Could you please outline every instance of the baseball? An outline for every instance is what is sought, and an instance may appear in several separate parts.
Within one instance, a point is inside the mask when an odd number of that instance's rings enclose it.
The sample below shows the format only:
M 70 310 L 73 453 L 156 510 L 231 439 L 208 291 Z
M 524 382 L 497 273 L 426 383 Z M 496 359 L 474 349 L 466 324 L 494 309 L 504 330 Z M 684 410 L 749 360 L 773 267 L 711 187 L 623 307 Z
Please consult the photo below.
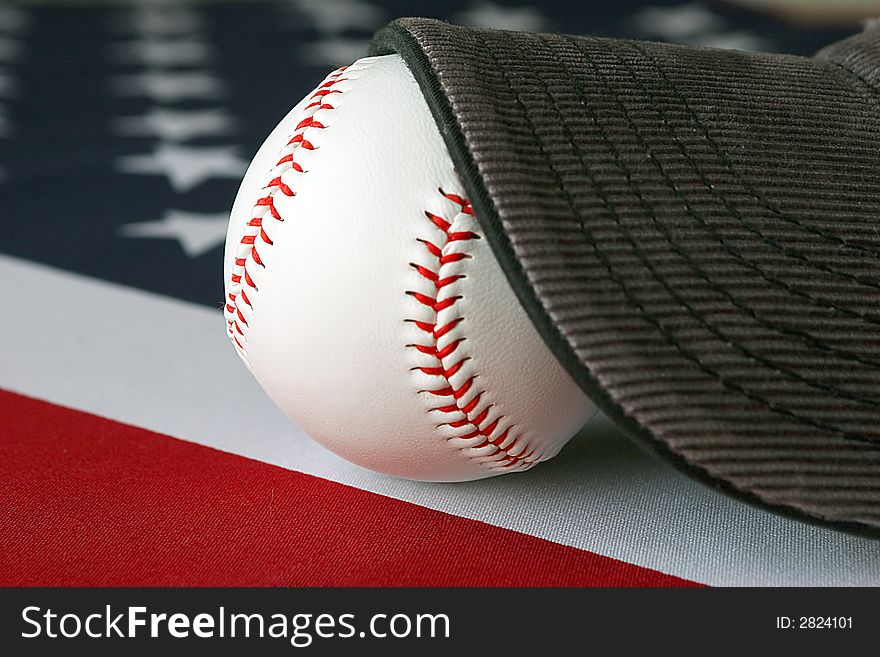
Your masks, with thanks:
M 226 328 L 236 352 L 273 401 L 305 432 L 335 453 L 359 465 L 403 478 L 436 481 L 470 480 L 524 470 L 555 455 L 594 413 L 595 407 L 563 369 L 538 334 L 510 286 L 481 230 L 437 127 L 412 75 L 398 55 L 362 59 L 331 74 L 281 121 L 257 153 L 244 178 L 232 210 L 225 250 Z

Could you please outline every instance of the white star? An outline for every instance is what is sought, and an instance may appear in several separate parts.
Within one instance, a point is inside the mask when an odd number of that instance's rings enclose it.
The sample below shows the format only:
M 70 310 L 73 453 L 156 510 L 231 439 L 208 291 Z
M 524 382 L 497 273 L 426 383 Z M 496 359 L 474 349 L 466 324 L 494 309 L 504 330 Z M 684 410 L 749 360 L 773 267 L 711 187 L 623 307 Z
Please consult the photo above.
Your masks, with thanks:
M 293 0 L 293 3 L 299 11 L 307 16 L 318 31 L 329 34 L 338 34 L 350 29 L 369 31 L 381 25 L 385 19 L 385 15 L 383 11 L 372 5 L 358 0 L 337 0 L 331 3 L 324 0 Z
M 189 9 L 183 8 L 157 7 L 141 7 L 131 12 L 121 15 L 115 23 L 116 29 L 121 32 L 149 35 L 176 35 L 194 32 L 202 28 L 202 20 L 198 15 Z
M 203 41 L 191 39 L 159 39 L 151 37 L 113 44 L 111 48 L 111 58 L 118 63 L 132 63 L 158 66 L 203 65 L 211 59 L 210 47 Z
M 18 58 L 21 50 L 21 46 L 19 41 L 15 39 L 0 37 L 0 61 L 6 61 L 4 62 L 12 61 Z
M 9 7 L 4 7 L 0 6 L 0 32 L 13 33 L 23 30 L 29 24 L 29 16 L 22 10 Z
M 670 41 L 681 41 L 698 34 L 721 31 L 726 25 L 723 18 L 706 8 L 701 3 L 693 3 L 668 7 L 646 7 L 635 14 L 633 21 L 637 29 L 646 34 L 655 35 Z
M 15 80 L 12 76 L 7 74 L 0 68 L 0 98 L 9 98 L 16 94 L 17 84 Z
M 216 98 L 222 96 L 224 89 L 222 81 L 217 78 L 204 73 L 196 72 L 178 72 L 156 71 L 146 73 L 122 76 L 117 76 L 111 83 L 112 90 L 120 95 L 133 96 L 145 96 L 160 102 L 172 102 L 192 98 Z
M 116 118 L 111 125 L 115 133 L 127 136 L 155 136 L 165 141 L 185 141 L 195 137 L 227 135 L 235 131 L 235 121 L 220 109 L 202 110 L 174 110 L 155 107 L 142 116 Z
M 463 24 L 475 27 L 502 29 L 520 31 L 538 31 L 546 26 L 546 21 L 539 11 L 531 7 L 510 7 L 496 4 L 487 0 L 482 0 L 470 9 L 456 13 L 456 19 Z
M 194 258 L 206 253 L 223 244 L 226 236 L 228 221 L 228 214 L 211 214 L 187 212 L 170 209 L 166 211 L 161 221 L 145 222 L 125 224 L 119 227 L 120 235 L 127 238 L 147 238 L 176 239 L 187 256 Z
M 118 171 L 131 174 L 166 175 L 172 187 L 178 192 L 185 192 L 210 179 L 217 178 L 238 179 L 247 168 L 247 161 L 238 156 L 236 147 L 193 147 L 164 143 L 160 143 L 151 154 L 125 156 L 118 159 L 116 165 Z
M 315 42 L 302 45 L 301 58 L 310 63 L 321 65 L 340 65 L 350 63 L 362 57 L 366 54 L 369 41 L 364 39 L 341 37 L 331 37 Z

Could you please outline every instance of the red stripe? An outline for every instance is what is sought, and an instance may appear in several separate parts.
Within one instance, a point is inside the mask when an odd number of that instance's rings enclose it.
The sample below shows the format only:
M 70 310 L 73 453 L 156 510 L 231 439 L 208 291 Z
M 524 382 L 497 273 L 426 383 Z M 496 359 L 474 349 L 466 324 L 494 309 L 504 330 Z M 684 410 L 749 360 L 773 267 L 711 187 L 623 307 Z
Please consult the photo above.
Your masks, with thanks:
M 230 454 L 0 390 L 0 417 L 4 418 L 0 447 L 0 584 L 23 586 L 60 585 L 342 585 L 479 586 L 636 585 L 693 585 L 687 581 L 613 559 Z

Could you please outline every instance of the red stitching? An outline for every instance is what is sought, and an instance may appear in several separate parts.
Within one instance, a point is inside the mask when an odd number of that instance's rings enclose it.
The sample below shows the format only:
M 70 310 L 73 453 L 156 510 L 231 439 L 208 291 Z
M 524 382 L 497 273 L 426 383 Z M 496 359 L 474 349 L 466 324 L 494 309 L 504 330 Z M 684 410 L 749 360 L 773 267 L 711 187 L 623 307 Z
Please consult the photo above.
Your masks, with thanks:
M 227 333 L 241 354 L 246 357 L 246 329 L 248 324 L 239 301 L 252 310 L 252 302 L 245 291 L 245 285 L 255 291 L 257 287 L 247 270 L 247 261 L 249 257 L 256 265 L 265 268 L 263 260 L 256 248 L 257 237 L 265 245 L 270 246 L 274 244 L 263 220 L 267 213 L 274 221 L 283 222 L 283 218 L 275 206 L 275 195 L 279 193 L 290 198 L 297 194 L 290 186 L 282 181 L 282 175 L 288 171 L 304 173 L 302 166 L 296 162 L 294 156 L 299 149 L 314 150 L 315 146 L 305 138 L 304 132 L 308 129 L 323 129 L 327 127 L 315 118 L 315 111 L 335 109 L 325 100 L 333 94 L 344 93 L 333 86 L 349 79 L 341 76 L 347 67 L 342 67 L 333 72 L 308 98 L 312 101 L 303 110 L 309 115 L 299 120 L 286 147 L 293 147 L 292 151 L 282 156 L 273 169 L 272 178 L 263 188 L 264 194 L 255 202 L 251 218 L 246 225 L 246 230 L 239 243 L 237 251 L 233 256 L 234 262 L 227 287 L 227 300 L 224 311 L 227 323 Z M 277 167 L 284 167 L 280 172 Z
M 461 402 L 475 387 L 478 375 L 472 372 L 465 381 L 456 388 L 451 379 L 472 359 L 464 354 L 447 368 L 442 361 L 456 353 L 466 338 L 462 337 L 440 348 L 437 342 L 462 322 L 464 317 L 458 316 L 441 325 L 419 320 L 407 320 L 418 328 L 428 339 L 427 344 L 414 343 L 406 346 L 435 359 L 438 365 L 413 368 L 424 374 L 438 379 L 438 387 L 418 391 L 437 397 L 449 399 L 449 403 L 430 409 L 445 414 L 463 414 L 463 418 L 438 425 L 464 430 L 459 434 L 447 439 L 468 439 L 483 437 L 483 441 L 469 449 L 480 449 L 491 445 L 496 450 L 487 456 L 489 465 L 499 465 L 505 468 L 526 468 L 537 462 L 534 449 L 529 450 L 527 444 L 519 448 L 519 436 L 508 445 L 504 445 L 514 427 L 510 426 L 493 439 L 492 435 L 505 415 L 498 416 L 491 423 L 485 424 L 494 405 L 490 405 L 475 413 L 486 390 L 481 390 L 466 403 Z M 410 262 L 411 267 L 436 290 L 436 296 L 410 290 L 405 292 L 420 304 L 433 310 L 436 319 L 443 310 L 451 308 L 464 297 L 457 295 L 438 300 L 443 288 L 463 278 L 464 274 L 445 275 L 444 266 L 472 257 L 469 253 L 444 253 L 451 244 L 479 239 L 479 235 L 469 231 L 453 230 L 454 222 L 426 210 L 424 216 L 443 233 L 444 240 L 441 245 L 424 239 L 418 240 L 436 262 L 436 269 Z M 440 194 L 457 205 L 457 212 L 473 216 L 474 212 L 468 199 L 439 189 Z
M 286 172 L 306 173 L 303 167 L 294 160 L 299 149 L 315 150 L 314 144 L 305 138 L 304 131 L 311 129 L 325 129 L 326 125 L 316 119 L 313 114 L 320 110 L 333 110 L 334 106 L 327 101 L 332 95 L 345 92 L 333 86 L 349 79 L 341 76 L 346 66 L 333 72 L 311 95 L 304 111 L 307 115 L 299 120 L 285 148 L 293 147 L 278 160 L 264 189 L 264 194 L 255 202 L 250 220 L 234 254 L 224 309 L 229 337 L 241 355 L 247 357 L 247 320 L 242 311 L 244 307 L 252 310 L 253 293 L 258 289 L 247 268 L 249 257 L 257 266 L 266 267 L 256 248 L 257 241 L 272 247 L 271 223 L 285 221 L 275 205 L 276 193 L 292 198 L 297 193 L 281 179 Z M 491 446 L 495 449 L 491 454 L 483 455 L 481 462 L 490 467 L 525 469 L 541 459 L 526 445 L 520 447 L 521 437 L 517 436 L 509 445 L 504 445 L 515 425 L 508 426 L 498 437 L 491 438 L 503 415 L 486 424 L 493 405 L 489 405 L 476 412 L 486 391 L 480 390 L 468 402 L 462 402 L 475 388 L 478 375 L 471 373 L 465 382 L 455 387 L 451 380 L 472 359 L 464 354 L 448 367 L 443 366 L 443 360 L 457 353 L 465 338 L 458 338 L 440 349 L 437 342 L 466 319 L 459 315 L 442 325 L 424 321 L 410 320 L 427 338 L 427 344 L 411 344 L 406 346 L 433 358 L 437 365 L 413 368 L 439 381 L 437 387 L 421 391 L 446 402 L 431 409 L 442 414 L 457 414 L 463 417 L 440 424 L 458 431 L 458 435 L 447 437 L 468 440 L 482 437 L 482 442 L 461 449 L 479 449 Z M 443 244 L 419 239 L 436 263 L 436 269 L 411 262 L 414 270 L 433 287 L 435 295 L 412 291 L 406 293 L 433 312 L 436 318 L 440 312 L 453 308 L 462 297 L 453 295 L 438 300 L 443 289 L 463 278 L 463 274 L 446 274 L 444 267 L 473 256 L 462 252 L 445 253 L 446 249 L 453 244 L 479 239 L 479 235 L 469 231 L 452 230 L 454 222 L 425 210 L 425 217 L 443 233 Z M 474 212 L 468 198 L 439 190 L 441 195 L 456 205 L 456 212 L 473 216 Z M 252 291 L 249 298 L 246 287 Z

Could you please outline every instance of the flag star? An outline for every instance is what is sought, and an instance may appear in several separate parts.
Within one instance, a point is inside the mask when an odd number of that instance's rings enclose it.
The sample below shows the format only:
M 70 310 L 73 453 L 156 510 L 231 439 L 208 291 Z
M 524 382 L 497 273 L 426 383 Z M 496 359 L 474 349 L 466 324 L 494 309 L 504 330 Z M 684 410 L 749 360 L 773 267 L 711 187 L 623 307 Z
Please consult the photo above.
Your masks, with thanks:
M 224 243 L 228 224 L 228 214 L 211 214 L 187 212 L 170 209 L 165 212 L 162 220 L 158 221 L 125 224 L 119 227 L 119 232 L 122 237 L 133 238 L 176 239 L 187 256 L 194 258 L 210 251 Z
M 29 15 L 23 10 L 10 7 L 4 7 L 0 6 L 0 32 L 11 33 L 19 32 L 26 28 L 29 22 Z
M 113 91 L 121 95 L 132 96 L 145 96 L 160 102 L 173 102 L 193 98 L 216 98 L 222 96 L 224 90 L 222 81 L 215 77 L 202 72 L 178 72 L 157 71 L 116 77 L 111 84 Z
M 20 53 L 21 49 L 20 41 L 15 39 L 0 37 L 0 61 L 7 62 L 13 61 L 17 59 Z
M 185 192 L 196 187 L 207 180 L 216 178 L 239 179 L 249 164 L 237 154 L 237 148 L 233 146 L 215 147 L 194 147 L 165 143 L 160 143 L 151 154 L 124 156 L 116 160 L 117 171 L 130 174 L 166 175 L 172 187 L 178 192 Z
M 356 0 L 340 0 L 330 3 L 325 0 L 295 0 L 294 4 L 299 11 L 307 16 L 318 31 L 328 34 L 338 34 L 351 29 L 370 31 L 385 22 L 385 15 L 382 10 L 370 4 Z
M 114 44 L 111 48 L 111 56 L 116 63 L 132 63 L 157 66 L 203 65 L 211 59 L 211 54 L 209 45 L 203 41 L 194 39 L 160 39 L 149 37 Z
M 189 9 L 180 7 L 141 7 L 118 17 L 115 25 L 118 31 L 148 35 L 176 35 L 189 33 L 197 31 L 204 26 L 199 15 Z
M 344 37 L 331 37 L 304 45 L 302 53 L 303 59 L 309 63 L 321 65 L 340 65 L 350 63 L 364 56 L 367 52 L 369 40 L 365 38 L 361 39 Z
M 0 69 L 0 98 L 9 98 L 15 95 L 17 88 L 17 84 L 15 79 Z
M 496 4 L 487 0 L 482 0 L 473 7 L 467 10 L 461 11 L 456 14 L 457 20 L 464 24 L 475 27 L 502 29 L 520 31 L 538 31 L 546 26 L 546 20 L 539 11 L 531 7 L 512 7 Z
M 117 134 L 128 136 L 155 136 L 165 141 L 184 141 L 196 137 L 227 135 L 235 132 L 235 121 L 220 109 L 204 110 L 174 110 L 155 107 L 142 116 L 117 118 L 112 122 L 112 129 Z
M 645 34 L 655 35 L 671 41 L 680 41 L 685 40 L 695 35 L 725 30 L 726 24 L 724 19 L 699 3 L 694 2 L 688 4 L 665 7 L 657 7 L 649 6 L 636 13 L 633 19 L 636 28 Z

